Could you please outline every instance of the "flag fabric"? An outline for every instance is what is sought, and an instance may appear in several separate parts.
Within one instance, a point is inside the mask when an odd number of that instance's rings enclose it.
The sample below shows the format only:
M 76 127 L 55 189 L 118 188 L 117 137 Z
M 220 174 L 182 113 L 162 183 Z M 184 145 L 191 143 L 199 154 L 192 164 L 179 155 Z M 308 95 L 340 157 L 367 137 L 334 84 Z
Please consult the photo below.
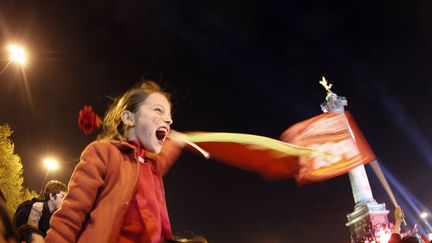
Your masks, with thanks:
M 267 137 L 249 134 L 233 133 L 203 132 L 186 133 L 186 140 L 194 143 L 206 151 L 210 153 L 210 157 L 229 165 L 249 171 L 257 173 L 261 175 L 266 179 L 271 180 L 278 180 L 295 177 L 299 170 L 298 156 L 315 154 L 320 152 L 315 150 L 283 142 L 279 140 Z
M 209 153 L 211 157 L 228 165 L 257 173 L 269 180 L 285 179 L 295 177 L 298 184 L 304 184 L 326 180 L 348 172 L 357 166 L 371 162 L 375 160 L 375 156 L 349 112 L 335 114 L 331 113 L 324 113 L 293 125 L 283 132 L 279 140 L 257 135 L 236 133 L 206 132 L 191 132 L 185 134 L 187 141 L 194 143 Z
M 282 133 L 280 139 L 287 143 L 320 151 L 325 153 L 317 153 L 306 155 L 299 156 L 299 170 L 296 176 L 297 183 L 302 184 L 321 181 L 346 173 L 358 166 L 375 160 L 375 156 L 361 132 L 349 112 L 346 111 L 342 113 L 324 113 L 304 121 L 298 123 L 290 127 Z

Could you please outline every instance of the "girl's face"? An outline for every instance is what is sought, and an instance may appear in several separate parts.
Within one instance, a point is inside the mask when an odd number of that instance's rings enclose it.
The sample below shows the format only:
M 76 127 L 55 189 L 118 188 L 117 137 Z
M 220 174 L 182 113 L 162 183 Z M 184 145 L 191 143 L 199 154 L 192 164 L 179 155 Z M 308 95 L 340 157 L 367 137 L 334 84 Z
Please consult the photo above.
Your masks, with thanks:
M 173 122 L 171 116 L 171 106 L 167 98 L 162 93 L 151 93 L 139 107 L 136 113 L 130 113 L 130 119 L 126 119 L 126 123 L 130 128 L 125 136 L 129 139 L 139 141 L 142 146 L 148 151 L 156 153 L 160 153 L 163 144 L 170 130 L 170 126 Z

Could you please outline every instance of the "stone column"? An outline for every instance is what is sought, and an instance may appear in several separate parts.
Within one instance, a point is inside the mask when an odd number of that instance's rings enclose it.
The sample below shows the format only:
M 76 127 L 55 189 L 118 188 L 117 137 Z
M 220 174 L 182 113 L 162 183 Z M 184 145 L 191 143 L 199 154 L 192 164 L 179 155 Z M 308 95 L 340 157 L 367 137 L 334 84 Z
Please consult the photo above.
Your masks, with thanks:
M 368 238 L 375 239 L 375 232 L 377 228 L 385 226 L 388 222 L 388 215 L 389 211 L 385 209 L 385 203 L 378 204 L 373 197 L 372 191 L 369 182 L 366 172 L 365 167 L 362 165 L 353 169 L 349 174 L 350 181 L 355 204 L 353 212 L 347 215 L 348 221 L 345 225 L 349 227 L 351 235 L 351 242 L 363 242 L 363 240 Z M 347 106 L 347 101 L 345 97 L 338 96 L 334 93 L 330 91 L 331 85 L 327 85 L 327 81 L 323 78 L 323 81 L 320 82 L 326 89 L 328 91 L 325 102 L 321 104 L 323 112 L 341 113 L 344 112 L 344 107 Z

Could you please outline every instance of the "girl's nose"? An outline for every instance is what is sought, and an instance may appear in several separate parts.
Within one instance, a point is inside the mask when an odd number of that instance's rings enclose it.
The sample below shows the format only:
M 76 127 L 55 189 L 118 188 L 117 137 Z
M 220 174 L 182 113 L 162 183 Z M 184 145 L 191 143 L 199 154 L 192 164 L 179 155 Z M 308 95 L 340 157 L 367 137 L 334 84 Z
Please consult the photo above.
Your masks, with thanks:
M 172 117 L 169 115 L 167 116 L 165 116 L 164 119 L 165 122 L 170 125 L 173 123 Z

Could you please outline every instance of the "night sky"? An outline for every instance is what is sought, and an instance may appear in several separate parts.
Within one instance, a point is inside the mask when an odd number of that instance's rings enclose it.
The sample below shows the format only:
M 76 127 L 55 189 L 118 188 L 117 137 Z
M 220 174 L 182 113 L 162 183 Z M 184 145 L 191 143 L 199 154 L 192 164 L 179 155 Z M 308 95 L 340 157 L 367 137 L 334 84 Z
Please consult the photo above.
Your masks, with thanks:
M 174 129 L 181 131 L 199 131 L 248 133 L 277 138 L 289 126 L 321 113 L 320 104 L 324 101 L 326 92 L 318 82 L 323 74 L 334 86 L 332 91 L 348 99 L 348 107 L 381 163 L 405 187 L 423 203 L 431 208 L 430 180 L 432 164 L 432 119 L 429 107 L 432 101 L 432 1 L 425 1 L 188 1 L 161 0 L 157 1 L 48 0 L 44 1 L 2 0 L 0 4 L 0 20 L 1 68 L 9 62 L 5 46 L 11 42 L 21 43 L 26 48 L 29 58 L 24 77 L 16 65 L 10 65 L 0 78 L 0 124 L 8 123 L 14 131 L 12 138 L 17 153 L 23 161 L 25 186 L 39 192 L 46 172 L 41 160 L 48 155 L 57 156 L 62 168 L 49 174 L 49 178 L 67 182 L 83 148 L 95 138 L 96 134 L 84 135 L 77 125 L 78 111 L 85 105 L 91 105 L 99 115 L 103 115 L 112 96 L 116 96 L 145 76 L 161 81 L 162 86 L 172 93 L 174 104 Z M 349 242 L 349 233 L 345 215 L 353 211 L 354 204 L 348 176 L 344 175 L 327 181 L 298 187 L 293 179 L 278 181 L 265 181 L 259 175 L 231 167 L 214 160 L 206 160 L 196 153 L 185 151 L 165 178 L 167 202 L 174 233 L 203 235 L 211 242 L 283 243 L 288 242 Z M 375 199 L 393 212 L 393 205 L 370 168 L 366 166 Z

